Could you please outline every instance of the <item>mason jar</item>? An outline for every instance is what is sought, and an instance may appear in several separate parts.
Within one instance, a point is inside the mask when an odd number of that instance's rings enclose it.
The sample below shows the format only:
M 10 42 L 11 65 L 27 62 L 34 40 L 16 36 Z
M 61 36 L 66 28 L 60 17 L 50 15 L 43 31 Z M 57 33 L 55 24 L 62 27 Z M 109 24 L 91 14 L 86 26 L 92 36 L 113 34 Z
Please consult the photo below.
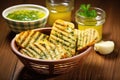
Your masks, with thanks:
M 50 26 L 52 26 L 55 21 L 55 20 L 60 19 L 68 21 L 71 21 L 72 19 L 72 11 L 74 8 L 74 0 L 46 0 L 46 6 L 49 10 L 50 14 L 49 13 L 48 24 Z
M 94 17 L 85 17 L 78 14 L 83 10 L 79 9 L 77 10 L 75 14 L 75 20 L 78 26 L 79 31 L 80 30 L 84 30 L 89 28 L 93 28 L 97 30 L 99 34 L 99 40 L 103 39 L 102 38 L 102 31 L 103 25 L 105 21 L 105 15 L 106 17 L 105 12 L 103 9 L 95 7 L 91 7 L 90 10 L 96 10 L 97 14 L 97 16 L 93 18 Z

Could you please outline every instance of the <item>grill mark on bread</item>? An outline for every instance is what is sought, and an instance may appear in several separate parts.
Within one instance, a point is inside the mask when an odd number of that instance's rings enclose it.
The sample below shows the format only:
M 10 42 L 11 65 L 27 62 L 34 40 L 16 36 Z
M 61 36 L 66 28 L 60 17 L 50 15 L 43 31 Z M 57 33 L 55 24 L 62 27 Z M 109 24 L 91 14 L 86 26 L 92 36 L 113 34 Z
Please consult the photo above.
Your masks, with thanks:
M 68 27 L 68 23 L 69 25 L 69 27 L 75 29 L 74 28 L 74 24 L 70 22 L 66 21 L 64 21 L 59 19 L 55 21 L 55 24 L 60 25 L 66 27 Z
M 59 29 L 59 27 L 53 27 L 52 30 L 53 32 L 55 30 L 56 31 L 63 34 L 63 35 L 68 36 L 68 32 L 62 31 L 64 30 Z M 72 36 L 69 37 L 72 38 Z
M 21 49 L 20 52 L 25 55 L 31 57 L 35 57 L 33 55 L 29 53 L 26 49 Z
M 35 55 L 34 57 L 40 59 L 41 57 L 37 51 L 36 51 L 34 47 L 30 46 L 26 48 L 28 51 Z
M 69 42 L 71 41 L 68 41 L 68 39 L 72 41 L 74 41 L 76 40 L 72 37 L 74 36 L 71 36 L 71 35 L 67 33 L 65 35 L 65 32 L 61 30 L 57 29 L 54 28 L 51 33 L 53 34 L 54 32 L 56 34 L 57 32 L 58 37 L 60 37 L 61 39 L 61 37 L 65 40 Z M 74 32 L 73 33 L 74 35 Z
M 39 58 L 39 55 L 37 54 L 36 53 L 33 49 L 27 47 L 26 49 L 25 47 L 26 52 L 30 55 L 33 55 L 33 58 Z
M 48 52 L 45 47 L 44 44 L 39 44 L 41 43 L 37 44 L 36 44 L 41 51 L 43 52 L 46 57 L 47 60 L 52 60 L 51 56 L 48 54 Z
M 67 50 L 68 56 L 73 56 L 71 55 L 75 54 L 75 53 L 76 47 L 75 49 L 76 41 L 77 37 L 76 37 L 74 32 L 75 32 L 74 28 L 74 24 L 72 23 L 70 23 L 66 21 L 60 20 L 56 20 L 52 28 L 52 29 L 49 40 L 55 44 L 59 44 L 65 48 Z
M 52 39 L 52 43 L 53 42 L 56 44 L 61 44 L 65 46 L 69 47 L 69 44 L 71 44 L 57 37 L 53 34 L 52 36 L 51 34 L 50 42 Z
M 63 54 L 59 52 L 59 54 L 56 53 L 55 50 L 57 47 L 58 49 L 57 45 L 55 45 L 52 43 L 48 41 L 47 41 L 49 45 L 48 48 L 49 46 L 49 51 L 50 51 L 52 56 L 54 60 L 59 59 L 61 58 L 57 58 L 57 55 Z
M 29 35 L 27 31 L 26 31 L 24 32 L 23 32 L 17 35 L 16 39 L 18 42 L 17 41 L 18 45 L 21 45 L 21 47 L 24 40 L 24 38 L 25 38 Z M 20 36 L 20 37 L 19 38 L 19 36 Z
M 29 45 L 29 48 L 32 48 L 36 53 L 40 55 L 40 59 L 45 59 L 44 53 L 34 44 Z
M 66 45 L 64 41 L 60 39 L 60 41 L 56 39 L 56 37 L 52 35 L 51 36 L 51 37 L 50 41 L 55 44 L 63 46 L 66 50 L 68 50 L 68 48 L 69 46 L 67 44 Z M 72 56 L 70 52 L 71 52 L 70 49 L 68 53 L 68 51 L 67 52 L 68 55 L 66 56 L 70 56 L 68 57 Z M 58 39 L 59 39 L 59 38 L 58 37 Z M 62 41 L 63 41 L 63 42 L 62 43 Z
M 50 51 L 49 44 L 47 43 L 41 43 L 43 44 L 45 48 L 48 53 L 46 54 L 50 55 L 52 61 L 53 58 L 54 60 L 53 54 L 55 57 L 55 54 L 53 52 L 52 55 Z
M 56 29 L 61 30 L 63 32 L 67 33 L 72 32 L 70 31 L 74 28 L 70 28 L 68 24 L 67 27 L 63 26 L 65 27 L 55 24 L 54 25 L 54 29 L 56 26 Z
M 32 38 L 29 43 L 31 43 L 36 42 L 36 41 L 40 35 L 40 34 L 41 33 L 36 31 L 32 37 Z
M 88 36 L 87 39 L 87 44 L 90 44 L 88 43 L 92 41 L 92 37 L 93 32 L 91 31 L 87 31 Z M 90 35 L 91 37 L 89 37 Z
M 43 51 L 41 50 L 39 45 L 37 44 L 39 43 L 34 43 L 34 45 L 39 51 L 40 49 L 40 52 L 41 58 L 46 59 L 47 57 Z
M 32 38 L 35 33 L 34 31 L 28 31 L 28 36 L 26 38 L 22 38 L 25 40 L 21 43 L 21 45 L 26 47 L 28 45 Z
M 70 38 L 68 38 L 63 35 L 56 32 L 55 31 L 53 35 L 60 39 L 64 40 L 63 44 L 64 42 L 69 43 L 65 45 L 68 45 L 69 47 L 70 43 L 74 42 L 68 39 Z M 69 40 L 69 41 L 68 42 L 68 40 Z
M 51 60 L 55 60 L 63 58 L 63 57 L 66 52 L 61 46 L 54 45 L 54 44 L 46 40 L 44 41 L 39 42 L 41 43 L 35 43 L 28 46 L 30 47 L 28 48 L 33 49 L 34 52 L 38 54 L 40 54 L 42 52 L 43 52 L 43 53 L 46 57 L 43 58 L 43 56 L 40 57 L 40 59 Z M 39 51 L 40 49 L 41 51 Z M 35 48 L 35 46 L 36 46 L 36 47 Z M 46 51 L 45 52 L 45 50 L 46 50 Z
M 80 36 L 81 40 L 80 42 L 79 42 L 81 46 L 80 47 L 81 49 L 83 45 L 82 41 L 84 40 L 83 35 L 84 37 L 83 32 L 82 30 L 80 34 L 81 34 L 81 38 Z M 79 37 L 78 36 L 78 38 L 79 38 Z
M 52 47 L 49 45 L 51 43 L 46 43 L 49 44 L 45 46 L 46 48 L 46 49 L 50 55 L 53 60 L 55 57 L 55 53 Z
M 38 31 L 29 30 L 31 31 L 26 31 L 19 33 L 21 34 L 16 35 L 16 42 L 19 46 L 25 48 L 23 47 L 27 47 L 30 43 L 39 42 L 40 40 L 44 40 L 49 38 L 49 36 L 47 36 L 47 35 L 42 33 Z
M 62 44 L 66 50 L 67 49 L 69 52 L 73 53 L 73 52 L 76 52 L 74 50 L 75 49 L 75 44 L 71 44 L 71 43 L 67 42 L 66 41 L 62 40 L 61 39 L 59 40 L 59 38 L 54 37 L 52 34 L 51 37 L 50 41 L 52 41 L 55 44 L 57 43 L 57 44 Z M 68 47 L 70 47 L 68 48 Z M 56 42 L 55 42 L 56 41 Z M 67 43 L 68 43 L 68 44 Z M 71 46 L 70 45 L 71 45 Z M 70 48 L 70 49 L 69 49 Z M 69 55 L 70 55 L 70 54 Z
M 78 46 L 77 50 L 80 50 L 85 48 L 85 47 L 93 45 L 96 41 L 97 42 L 98 37 L 99 37 L 98 33 L 95 29 L 89 28 L 85 30 L 80 30 L 82 31 L 78 30 L 78 39 L 77 48 Z
M 54 60 L 63 58 L 66 53 L 66 52 L 62 46 L 58 45 L 56 45 L 48 41 L 46 42 L 47 44 L 45 45 L 49 44 L 48 47 L 52 49 L 49 49 L 49 50 L 52 54 L 54 57 L 53 58 Z
M 93 36 L 94 37 L 93 33 L 94 35 L 93 30 L 92 30 L 88 32 L 91 34 L 90 37 L 91 35 L 90 39 L 90 43 L 92 40 Z M 87 31 L 88 31 L 88 30 L 87 29 Z
M 23 36 L 24 32 L 22 32 L 16 35 L 16 40 L 20 45 L 22 41 L 21 39 L 24 39 L 19 37 L 19 36 Z
M 42 40 L 46 40 L 50 37 L 46 35 L 41 33 L 39 37 L 36 41 L 37 42 L 38 42 Z

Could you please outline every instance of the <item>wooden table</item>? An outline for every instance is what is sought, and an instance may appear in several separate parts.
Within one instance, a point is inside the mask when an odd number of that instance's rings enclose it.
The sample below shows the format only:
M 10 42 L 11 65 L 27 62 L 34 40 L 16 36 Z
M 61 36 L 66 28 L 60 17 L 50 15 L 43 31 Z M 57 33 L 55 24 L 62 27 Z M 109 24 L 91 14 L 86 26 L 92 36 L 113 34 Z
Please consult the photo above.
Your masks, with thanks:
M 23 65 L 17 58 L 13 53 L 11 50 L 10 43 L 12 39 L 15 35 L 15 33 L 10 31 L 10 30 L 4 19 L 0 15 L 0 80 L 120 80 L 120 48 L 120 35 L 119 37 L 120 31 L 120 10 L 119 8 L 120 4 L 119 0 L 76 0 L 75 3 L 75 7 L 74 12 L 78 9 L 80 4 L 85 3 L 89 3 L 93 6 L 96 6 L 101 8 L 105 10 L 106 14 L 106 21 L 103 28 L 103 40 L 111 40 L 115 42 L 115 48 L 113 52 L 111 54 L 107 55 L 101 55 L 95 52 L 91 52 L 90 54 L 81 65 L 69 73 L 68 74 L 51 76 L 41 75 L 38 74 L 29 70 L 25 67 Z M 0 12 L 1 12 L 6 8 L 13 5 L 25 3 L 32 3 L 45 6 L 45 1 L 43 0 L 3 0 L 0 4 Z M 74 21 L 74 14 L 73 16 L 73 23 Z

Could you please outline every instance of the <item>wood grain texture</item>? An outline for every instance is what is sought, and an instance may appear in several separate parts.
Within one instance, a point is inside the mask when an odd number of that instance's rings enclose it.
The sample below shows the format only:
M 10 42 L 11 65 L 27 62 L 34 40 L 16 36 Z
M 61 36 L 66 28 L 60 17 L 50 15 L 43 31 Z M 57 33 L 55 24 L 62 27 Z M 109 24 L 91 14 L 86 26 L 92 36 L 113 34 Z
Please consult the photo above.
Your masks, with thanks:
M 9 28 L 8 27 L 8 26 L 2 16 L 0 14 L 0 80 L 12 80 L 13 75 L 16 65 L 18 59 L 16 57 L 12 52 L 10 46 L 11 39 L 15 36 L 15 33 L 11 32 Z M 14 0 L 2 0 L 4 1 L 0 2 L 0 8 L 1 6 L 0 11 L 1 14 L 3 10 L 8 7 L 14 5 L 19 4 L 23 2 L 22 0 L 12 1 Z
M 119 37 L 120 31 L 120 10 L 119 8 L 120 4 L 119 0 L 75 0 L 75 7 L 74 12 L 78 9 L 81 3 L 89 3 L 93 6 L 96 6 L 101 8 L 105 10 L 106 14 L 106 21 L 103 28 L 103 40 L 113 40 L 115 43 L 115 48 L 113 52 L 111 54 L 107 55 L 99 55 L 101 54 L 94 52 L 96 51 L 91 51 L 90 55 L 89 55 L 81 65 L 77 65 L 77 68 L 74 69 L 70 72 L 66 74 L 60 75 L 55 75 L 51 76 L 45 75 L 40 75 L 32 71 L 31 71 L 22 65 L 22 64 L 16 57 L 12 52 L 10 48 L 10 43 L 11 39 L 15 36 L 15 33 L 11 32 L 6 23 L 0 15 L 0 80 L 120 80 L 120 48 L 120 35 Z M 18 1 L 12 0 L 4 0 L 3 3 L 0 3 L 0 12 L 6 8 L 13 5 L 17 4 L 26 3 L 31 3 L 41 5 L 45 5 L 45 1 L 43 0 L 16 0 Z M 73 23 L 74 21 L 74 13 L 73 14 Z

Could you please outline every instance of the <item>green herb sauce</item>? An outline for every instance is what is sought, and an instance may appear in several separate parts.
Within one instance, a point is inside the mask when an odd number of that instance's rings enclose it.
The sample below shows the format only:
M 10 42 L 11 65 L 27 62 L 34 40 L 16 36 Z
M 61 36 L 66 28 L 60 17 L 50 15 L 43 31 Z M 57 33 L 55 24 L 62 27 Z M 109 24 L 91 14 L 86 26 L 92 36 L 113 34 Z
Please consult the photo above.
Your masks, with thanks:
M 35 10 L 17 10 L 13 12 L 8 14 L 7 17 L 14 20 L 23 21 L 30 21 L 39 19 L 44 17 L 45 15 L 45 13 L 41 11 Z

